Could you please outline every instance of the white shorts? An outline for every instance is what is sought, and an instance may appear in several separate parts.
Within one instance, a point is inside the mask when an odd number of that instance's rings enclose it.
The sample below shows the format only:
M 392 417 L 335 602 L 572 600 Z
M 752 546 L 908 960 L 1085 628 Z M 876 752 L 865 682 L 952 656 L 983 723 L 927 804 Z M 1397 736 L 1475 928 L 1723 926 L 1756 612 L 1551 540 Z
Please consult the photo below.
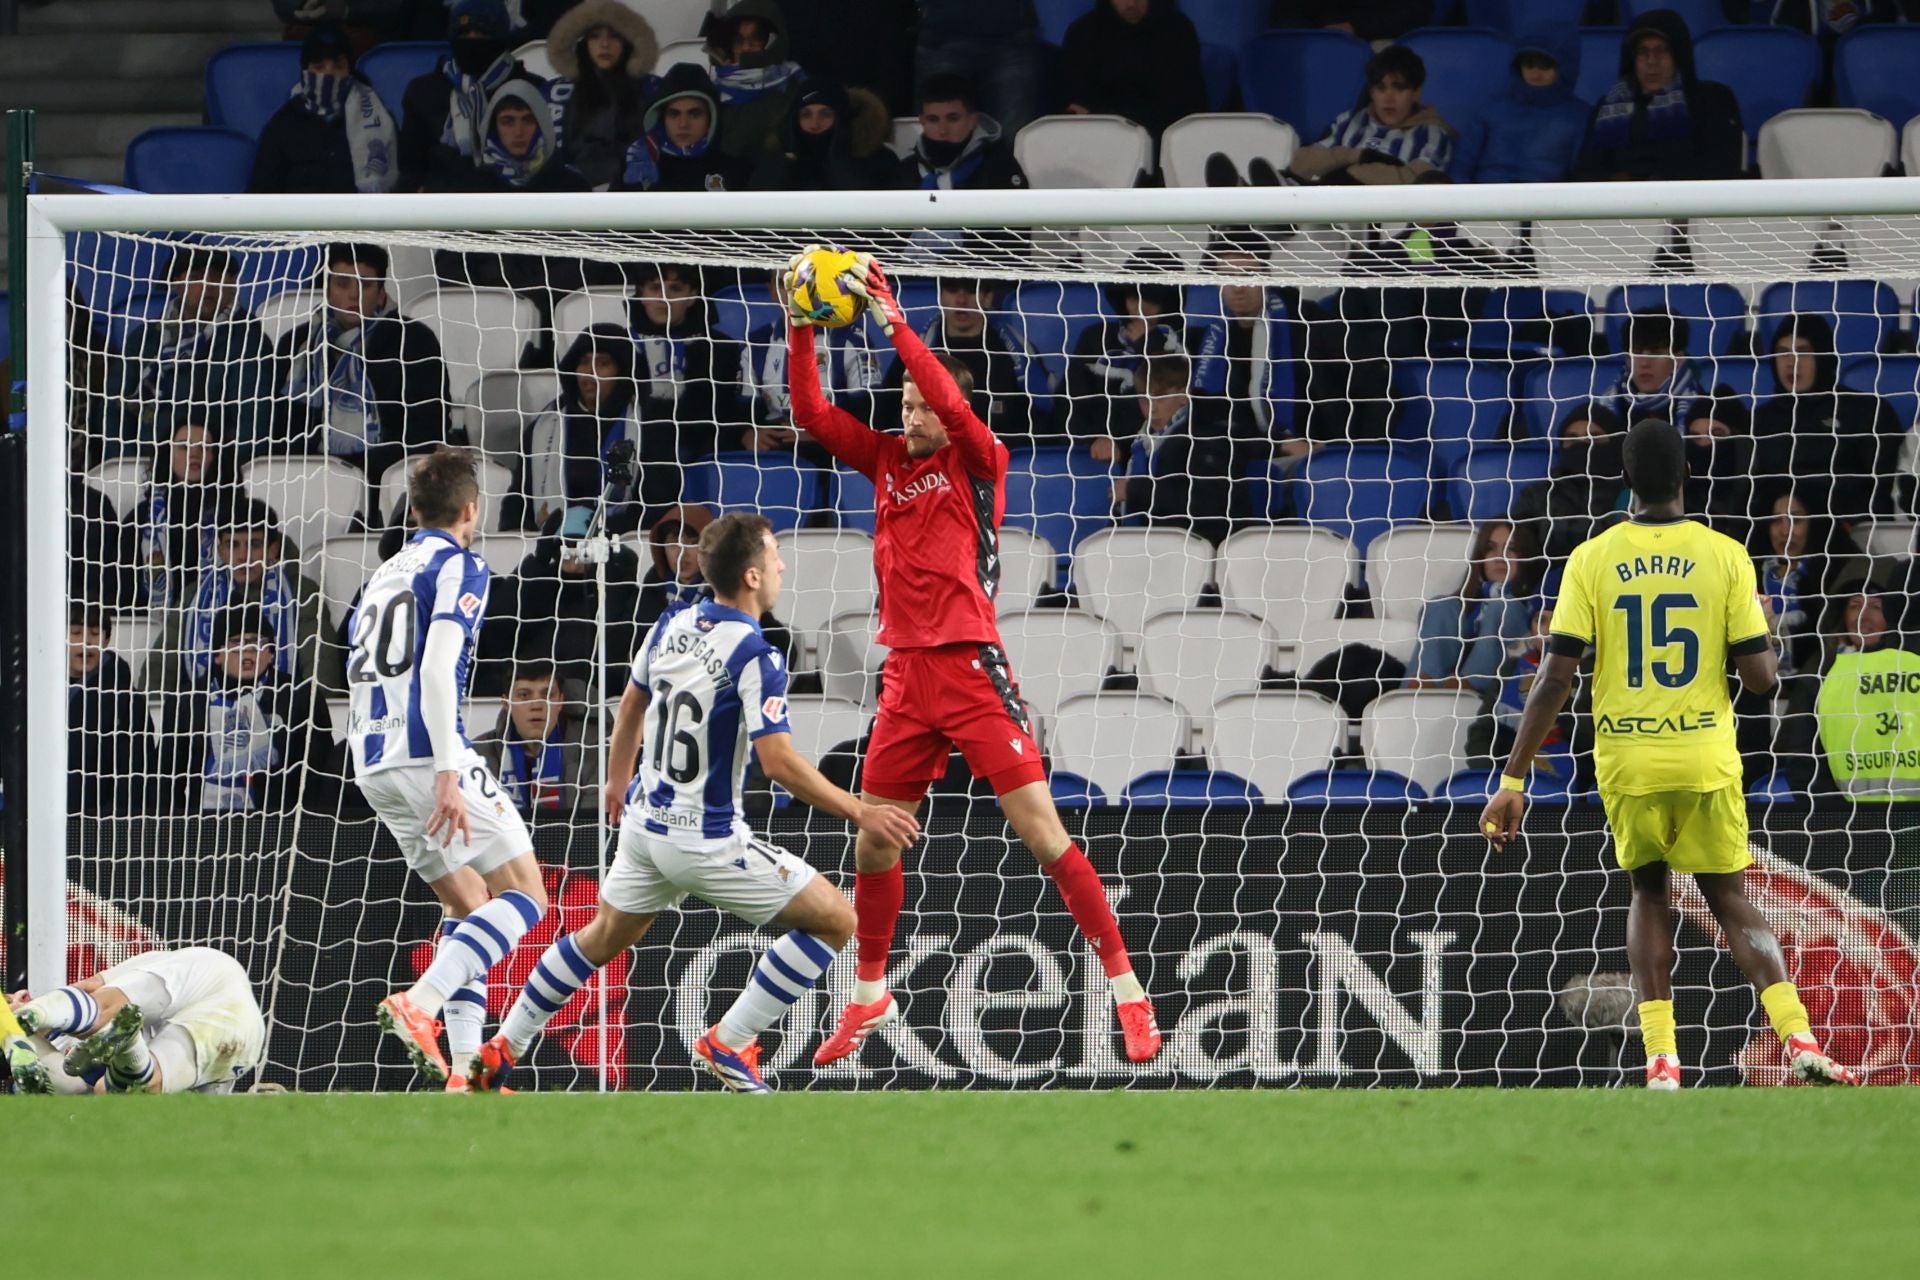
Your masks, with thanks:
M 646 830 L 630 816 L 639 811 L 636 806 L 622 822 L 615 860 L 601 886 L 601 899 L 628 914 L 651 915 L 679 905 L 690 893 L 759 927 L 774 919 L 818 874 L 806 862 L 768 843 L 747 835 L 709 851 L 688 850 Z
M 526 824 L 495 777 L 476 753 L 469 752 L 459 767 L 462 794 L 467 803 L 471 839 L 442 846 L 440 833 L 428 836 L 425 827 L 433 812 L 436 772 L 430 763 L 385 769 L 358 778 L 361 791 L 398 844 L 409 867 L 431 885 L 466 865 L 484 875 L 533 850 Z
M 163 1086 L 166 1093 L 228 1091 L 237 1077 L 259 1065 L 264 1055 L 265 1022 L 245 969 L 231 957 L 213 948 L 196 947 L 145 953 L 99 974 L 103 984 L 121 990 L 141 1011 L 150 1048 L 161 1063 Z

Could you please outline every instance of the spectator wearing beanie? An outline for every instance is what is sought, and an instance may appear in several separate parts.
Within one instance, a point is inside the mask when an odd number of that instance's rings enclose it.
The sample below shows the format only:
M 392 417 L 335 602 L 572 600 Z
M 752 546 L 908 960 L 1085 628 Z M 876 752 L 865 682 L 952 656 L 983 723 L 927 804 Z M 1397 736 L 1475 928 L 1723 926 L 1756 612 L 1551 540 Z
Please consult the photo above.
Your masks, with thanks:
M 782 150 L 761 160 L 751 180 L 753 189 L 809 191 L 874 190 L 889 187 L 896 162 L 886 145 L 891 123 L 879 98 L 865 89 L 848 89 L 831 80 L 811 79 L 803 82 L 792 100 L 792 109 L 783 131 Z
M 1168 124 L 1207 108 L 1198 37 L 1192 22 L 1169 0 L 1099 0 L 1093 10 L 1068 27 L 1057 70 L 1068 114 L 1118 114 L 1147 128 L 1157 140 Z
M 791 60 L 784 19 L 776 0 L 739 0 L 721 16 L 710 17 L 702 27 L 720 111 L 719 145 L 730 155 L 750 167 L 776 147 L 803 72 L 799 64 Z
M 1743 170 L 1744 134 L 1734 93 L 1724 85 L 1696 77 L 1692 40 L 1684 20 L 1672 10 L 1655 10 L 1642 15 L 1630 28 L 1620 50 L 1620 78 L 1593 110 L 1575 177 L 1582 180 L 1660 180 L 1737 178 Z
M 1446 173 L 1453 156 L 1455 132 L 1435 108 L 1420 102 L 1419 93 L 1426 79 L 1425 65 L 1416 52 L 1402 46 L 1390 46 L 1375 55 L 1366 65 L 1366 86 L 1356 107 L 1337 116 L 1323 139 L 1296 152 L 1289 169 L 1296 177 L 1340 184 L 1383 185 L 1413 183 L 1432 173 Z
M 645 128 L 644 117 L 658 79 L 651 73 L 659 54 L 658 40 L 648 20 L 618 0 L 586 0 L 565 12 L 554 24 L 547 39 L 548 55 L 560 77 L 548 87 L 555 105 L 555 128 L 561 139 L 561 158 L 595 189 L 605 189 L 622 177 L 627 149 L 639 139 Z
M 545 82 L 513 57 L 511 24 L 504 0 L 456 0 L 451 9 L 448 33 L 452 56 L 434 71 L 413 80 L 404 93 L 400 143 L 401 191 L 425 190 L 431 173 L 441 175 L 436 190 L 463 190 L 484 151 L 498 91 L 510 81 L 520 81 L 544 91 Z
M 615 189 L 634 191 L 702 191 L 745 190 L 752 172 L 746 163 L 722 150 L 719 142 L 720 114 L 717 92 L 706 71 L 693 63 L 679 63 L 669 69 L 643 119 L 644 133 L 626 152 L 624 170 Z
M 379 193 L 395 190 L 399 183 L 398 130 L 392 114 L 369 83 L 354 73 L 351 47 L 343 30 L 334 23 L 319 23 L 310 31 L 301 48 L 301 76 L 294 95 L 271 117 L 261 132 L 248 191 L 258 193 Z
M 1490 104 L 1462 147 L 1474 153 L 1462 159 L 1461 169 L 1478 182 L 1555 182 L 1567 178 L 1579 158 L 1591 105 L 1575 96 L 1574 87 L 1579 71 L 1579 41 L 1577 29 L 1556 27 L 1523 35 L 1515 41 L 1516 53 L 1505 94 Z

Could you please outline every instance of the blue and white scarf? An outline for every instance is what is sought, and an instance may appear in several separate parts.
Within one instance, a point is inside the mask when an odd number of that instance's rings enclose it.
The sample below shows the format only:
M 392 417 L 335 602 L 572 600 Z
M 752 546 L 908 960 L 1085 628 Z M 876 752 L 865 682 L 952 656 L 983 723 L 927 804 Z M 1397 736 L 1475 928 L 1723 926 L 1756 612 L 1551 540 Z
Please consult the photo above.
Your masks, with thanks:
M 304 69 L 293 94 L 313 116 L 329 123 L 343 121 L 354 169 L 356 190 L 364 194 L 392 192 L 399 180 L 396 160 L 397 130 L 393 117 L 370 84 L 353 76 L 330 76 Z
M 197 538 L 197 556 L 191 564 L 170 564 L 172 549 L 172 510 L 174 487 L 167 484 L 154 484 L 148 489 L 138 515 L 138 541 L 140 562 L 146 574 L 144 586 L 146 603 L 156 608 L 174 604 L 175 586 L 180 573 L 208 564 L 213 560 L 214 527 L 203 515 Z
M 556 724 L 546 741 L 536 743 L 523 739 L 509 718 L 501 759 L 500 780 L 507 789 L 521 815 L 530 816 L 538 809 L 559 810 L 565 769 L 564 722 Z
M 462 157 L 472 160 L 483 152 L 486 145 L 487 107 L 492 94 L 511 77 L 515 64 L 512 56 L 501 56 L 478 78 L 468 76 L 461 72 L 450 59 L 442 63 L 441 71 L 451 84 L 448 117 L 440 141 L 458 152 Z
M 345 330 L 334 319 L 331 307 L 318 310 L 309 326 L 309 347 L 304 354 L 296 353 L 287 385 L 288 397 L 306 403 L 315 420 L 327 422 L 327 453 L 337 457 L 356 457 L 381 440 L 381 430 L 364 352 L 367 329 L 391 313 L 389 308 Z
M 735 65 L 718 65 L 713 68 L 713 82 L 723 105 L 751 102 L 769 93 L 783 92 L 802 71 L 800 64 L 793 62 L 782 62 L 761 67 L 747 67 Z
M 233 571 L 226 566 L 210 564 L 201 571 L 193 602 L 185 615 L 183 661 L 190 676 L 203 680 L 211 676 L 216 621 L 237 598 Z M 297 663 L 299 596 L 293 575 L 286 564 L 275 564 L 266 569 L 258 598 L 265 624 L 271 631 L 275 646 L 275 668 L 288 678 L 295 674 Z
M 623 186 L 639 190 L 657 190 L 661 182 L 659 156 L 664 155 L 679 158 L 698 158 L 706 155 L 711 147 L 712 133 L 687 147 L 676 146 L 668 140 L 664 125 L 657 125 L 628 147 L 623 175 Z M 708 179 L 708 189 L 718 189 L 718 179 L 716 174 Z
M 1593 128 L 1595 144 L 1598 148 L 1612 150 L 1626 147 L 1632 140 L 1632 125 L 1640 95 L 1636 84 L 1624 79 L 1615 83 L 1603 99 L 1596 113 Z M 1689 136 L 1691 125 L 1683 79 L 1677 76 L 1667 87 L 1646 97 L 1646 116 L 1645 137 L 1651 141 L 1663 141 Z
M 206 755 L 202 765 L 201 810 L 252 811 L 256 806 L 250 780 L 258 775 L 270 772 L 282 764 L 275 733 L 285 726 L 262 702 L 268 686 L 258 685 L 241 689 L 213 688 L 207 691 Z

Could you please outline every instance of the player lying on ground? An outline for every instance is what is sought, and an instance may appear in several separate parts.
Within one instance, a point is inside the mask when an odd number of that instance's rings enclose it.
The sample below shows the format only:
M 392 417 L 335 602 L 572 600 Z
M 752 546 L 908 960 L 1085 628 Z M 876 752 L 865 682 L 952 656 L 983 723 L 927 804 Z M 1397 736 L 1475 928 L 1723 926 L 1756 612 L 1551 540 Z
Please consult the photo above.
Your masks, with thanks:
M 431 1082 L 464 1092 L 465 1079 L 451 1072 L 439 1044 L 442 1013 L 453 1062 L 465 1063 L 480 1047 L 487 1004 L 486 975 L 549 910 L 527 827 L 463 730 L 459 712 L 487 602 L 490 576 L 485 560 L 470 550 L 479 517 L 479 487 L 472 454 L 444 447 L 411 463 L 409 498 L 419 531 L 371 576 L 349 623 L 350 755 L 358 785 L 408 862 L 442 902 L 446 913 L 437 958 L 409 991 L 389 995 L 376 1010 L 380 1028 L 401 1041 L 414 1064 Z
M 1098 875 L 1059 820 L 1025 708 L 998 633 L 994 602 L 999 582 L 998 530 L 1004 513 L 1009 452 L 970 409 L 971 376 L 960 362 L 931 353 L 907 323 L 879 264 L 863 255 L 853 288 L 864 293 L 905 365 L 901 435 L 882 434 L 828 403 L 822 390 L 810 318 L 792 300 L 801 254 L 781 281 L 789 316 L 789 380 L 795 422 L 841 462 L 873 480 L 876 487 L 875 567 L 881 615 L 877 639 L 889 646 L 882 696 L 865 761 L 862 799 L 915 813 L 930 784 L 943 776 L 951 750 L 958 748 L 974 773 L 992 785 L 1009 823 L 1049 875 L 1104 966 L 1117 1006 L 1129 1060 L 1151 1060 L 1162 1042 L 1151 1004 L 1133 971 L 1126 946 Z M 899 1016 L 886 982 L 887 962 L 904 894 L 900 844 L 878 829 L 866 829 L 856 839 L 857 982 L 836 1030 L 814 1055 L 818 1065 L 855 1054 L 874 1029 Z
M 1629 431 L 1623 458 L 1634 501 L 1631 517 L 1575 548 L 1565 567 L 1545 659 L 1536 677 L 1499 787 L 1482 814 L 1482 830 L 1502 849 L 1519 830 L 1524 808 L 1524 781 L 1535 754 L 1563 708 L 1587 645 L 1595 649 L 1593 684 L 1594 755 L 1600 792 L 1618 863 L 1632 878 L 1627 950 L 1636 987 L 1648 1089 L 1675 1090 L 1682 1083 L 1670 982 L 1674 957 L 1670 871 L 1691 872 L 1742 971 L 1752 982 L 1796 1076 L 1817 1083 L 1858 1084 L 1857 1076 L 1821 1051 L 1774 934 L 1744 893 L 1742 872 L 1752 862 L 1733 712 L 1726 673 L 1729 657 L 1748 691 L 1770 693 L 1778 675 L 1771 618 L 1758 601 L 1753 563 L 1739 543 L 1686 518 L 1682 498 L 1687 468 L 1681 436 L 1667 423 L 1644 419 Z
M 605 806 L 620 828 L 618 851 L 593 922 L 549 946 L 496 1035 L 474 1060 L 468 1074 L 476 1090 L 496 1089 L 546 1023 L 603 964 L 640 941 L 659 914 L 693 894 L 758 926 L 772 925 L 786 932 L 761 956 L 746 988 L 720 1021 L 692 1046 L 696 1061 L 735 1092 L 770 1093 L 758 1070 L 758 1036 L 817 982 L 854 931 L 854 910 L 844 896 L 803 861 L 751 835 L 742 816 L 749 749 L 756 753 L 766 774 L 807 804 L 850 820 L 861 831 L 899 846 L 918 836 L 918 822 L 898 808 L 861 802 L 831 783 L 794 750 L 787 720 L 786 672 L 757 622 L 777 604 L 785 569 L 767 520 L 735 512 L 704 528 L 697 553 L 713 599 L 675 605 L 655 623 L 634 662 L 611 738 Z
M 17 1091 L 29 1093 L 138 1092 L 154 1093 L 231 1092 L 236 1078 L 260 1064 L 265 1042 L 265 1022 L 244 968 L 230 956 L 206 947 L 146 953 L 34 999 L 19 991 L 7 999 L 28 1039 L 9 1040 L 6 1051 Z

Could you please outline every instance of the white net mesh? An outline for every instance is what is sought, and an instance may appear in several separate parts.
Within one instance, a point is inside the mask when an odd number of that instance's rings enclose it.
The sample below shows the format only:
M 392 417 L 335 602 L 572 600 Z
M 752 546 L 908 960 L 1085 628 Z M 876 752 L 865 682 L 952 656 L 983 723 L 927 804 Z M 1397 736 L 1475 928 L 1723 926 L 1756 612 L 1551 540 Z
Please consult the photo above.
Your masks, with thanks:
M 878 699 L 872 485 L 792 428 L 783 321 L 767 276 L 803 243 L 873 250 L 890 268 L 911 324 L 973 370 L 981 416 L 1012 449 L 996 611 L 1069 825 L 1104 875 L 1170 1045 L 1153 1065 L 1123 1062 L 1099 964 L 961 761 L 931 799 L 889 975 L 907 1013 L 854 1063 L 814 1074 L 807 1059 L 852 985 L 850 958 L 798 1008 L 767 1059 L 786 1085 L 1612 1082 L 1639 1052 L 1623 988 L 1625 903 L 1592 790 L 1587 719 L 1570 711 L 1541 762 L 1525 855 L 1490 856 L 1473 825 L 1532 678 L 1558 564 L 1625 505 L 1617 432 L 1651 414 L 1688 431 L 1691 511 L 1748 545 L 1786 623 L 1781 694 L 1739 705 L 1761 899 L 1829 1046 L 1892 1081 L 1915 1069 L 1915 893 L 1900 806 L 1858 806 L 1822 744 L 1822 682 L 1903 615 L 1912 520 L 1910 432 L 1920 390 L 1910 322 L 1920 220 L 1857 217 L 930 232 L 910 229 L 83 234 L 69 240 L 70 610 L 72 967 L 95 968 L 129 937 L 229 948 L 258 980 L 273 1024 L 266 1076 L 303 1087 L 401 1087 L 403 1061 L 376 1041 L 373 1005 L 426 964 L 439 912 L 401 863 L 348 775 L 342 631 L 363 581 L 405 536 L 403 457 L 449 439 L 484 455 L 481 552 L 496 576 L 464 723 L 532 824 L 557 911 L 492 978 L 492 1017 L 504 1010 L 548 940 L 590 918 L 611 837 L 599 807 L 602 742 L 635 645 L 690 571 L 689 542 L 712 512 L 752 508 L 773 520 L 791 571 L 772 634 L 790 658 L 797 745 L 851 784 Z M 757 942 L 736 923 L 692 901 L 557 1016 L 533 1058 L 535 1088 L 689 1087 L 688 1046 L 745 979 Z M 1699 902 L 1685 898 L 1678 1003 L 1687 1055 L 1714 1079 L 1772 1079 L 1763 1022 Z M 823 338 L 828 393 L 881 430 L 898 426 L 900 373 L 887 339 L 870 322 Z M 852 888 L 847 833 L 757 783 L 751 822 Z M 601 578 L 566 542 L 603 495 L 620 545 Z M 620 440 L 639 460 L 630 483 L 607 463 Z

